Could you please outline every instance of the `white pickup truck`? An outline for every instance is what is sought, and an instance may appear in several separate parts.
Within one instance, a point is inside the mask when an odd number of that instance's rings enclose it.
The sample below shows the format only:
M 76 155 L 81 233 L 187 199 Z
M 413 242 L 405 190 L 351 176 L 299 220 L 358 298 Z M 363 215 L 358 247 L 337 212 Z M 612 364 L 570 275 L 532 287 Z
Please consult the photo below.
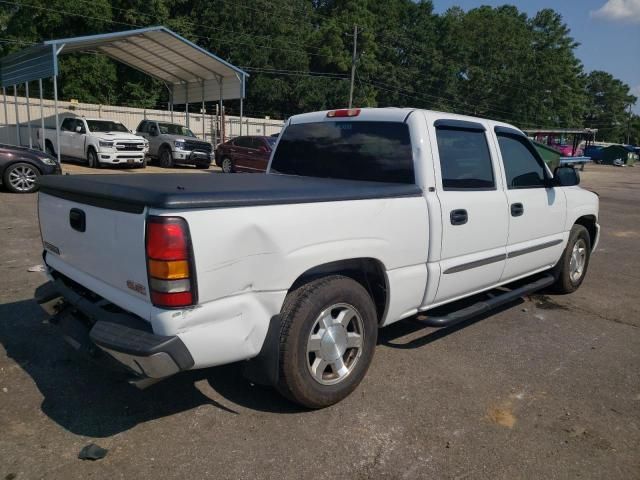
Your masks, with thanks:
M 91 168 L 99 168 L 102 164 L 117 165 L 123 164 L 141 168 L 146 167 L 145 156 L 148 151 L 148 141 L 140 136 L 132 134 L 122 123 L 110 120 L 79 117 L 67 117 L 62 119 L 59 135 L 61 144 L 58 146 L 55 129 L 48 128 L 36 130 L 36 141 L 40 146 L 44 140 L 46 151 L 55 157 L 59 149 L 62 158 L 86 161 Z
M 255 382 L 275 385 L 286 397 L 313 409 L 333 404 L 353 391 L 365 375 L 374 353 L 379 328 L 423 311 L 422 321 L 429 327 L 447 327 L 544 287 L 568 294 L 580 286 L 599 237 L 598 196 L 578 187 L 578 173 L 566 166 L 551 174 L 525 135 L 515 127 L 490 120 L 412 109 L 356 109 L 309 113 L 290 118 L 279 139 L 266 175 L 193 175 L 71 176 L 43 178 L 39 196 L 39 215 L 49 282 L 36 290 L 36 297 L 76 347 L 106 352 L 141 378 L 161 379 L 181 371 L 247 360 L 245 374 Z M 507 287 L 462 308 L 457 300 L 500 287 Z

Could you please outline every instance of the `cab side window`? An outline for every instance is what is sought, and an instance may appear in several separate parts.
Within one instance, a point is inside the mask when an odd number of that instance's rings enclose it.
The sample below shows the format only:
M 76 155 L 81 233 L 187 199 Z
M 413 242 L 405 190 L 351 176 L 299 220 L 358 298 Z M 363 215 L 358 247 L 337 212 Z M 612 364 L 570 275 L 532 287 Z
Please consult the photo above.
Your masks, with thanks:
M 485 132 L 481 130 L 477 130 L 441 127 L 437 127 L 436 132 L 443 186 L 443 190 L 492 190 L 496 188 L 491 158 Z
M 497 138 L 505 170 L 508 189 L 537 188 L 544 188 L 546 175 L 544 163 L 539 158 L 535 152 L 534 148 L 526 138 L 518 135 L 502 134 L 498 133 Z
M 65 131 L 74 131 L 75 125 L 75 119 L 73 118 L 67 118 L 65 119 L 64 119 L 60 127 L 60 130 Z

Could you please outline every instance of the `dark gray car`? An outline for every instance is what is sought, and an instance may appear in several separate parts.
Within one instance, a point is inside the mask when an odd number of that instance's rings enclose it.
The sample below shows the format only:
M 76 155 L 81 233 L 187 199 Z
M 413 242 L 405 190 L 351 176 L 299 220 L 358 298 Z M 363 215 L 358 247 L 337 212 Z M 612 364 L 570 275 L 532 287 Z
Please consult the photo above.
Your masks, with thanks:
M 4 144 L 0 144 L 0 178 L 4 187 L 8 190 L 15 193 L 30 193 L 35 192 L 38 188 L 37 178 L 42 175 L 61 174 L 61 168 L 56 159 L 47 153 L 34 149 Z

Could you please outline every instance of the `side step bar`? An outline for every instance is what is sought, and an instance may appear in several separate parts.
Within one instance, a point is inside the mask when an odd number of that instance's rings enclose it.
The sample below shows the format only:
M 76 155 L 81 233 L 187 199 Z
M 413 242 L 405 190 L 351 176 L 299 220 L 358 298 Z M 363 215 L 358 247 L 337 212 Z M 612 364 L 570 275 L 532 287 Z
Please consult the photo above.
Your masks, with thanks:
M 522 296 L 529 294 L 547 287 L 551 285 L 555 282 L 555 278 L 551 274 L 547 274 L 532 282 L 515 289 L 496 296 L 487 300 L 478 302 L 472 305 L 443 316 L 427 316 L 427 318 L 418 320 L 421 323 L 427 326 L 439 328 L 450 327 L 456 324 L 485 313 L 498 307 L 513 301 Z

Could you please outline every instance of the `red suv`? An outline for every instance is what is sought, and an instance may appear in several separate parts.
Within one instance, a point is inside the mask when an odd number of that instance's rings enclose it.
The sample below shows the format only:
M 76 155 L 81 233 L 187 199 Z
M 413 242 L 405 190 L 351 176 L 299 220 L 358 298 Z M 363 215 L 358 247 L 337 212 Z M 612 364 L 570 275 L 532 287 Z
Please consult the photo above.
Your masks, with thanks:
M 240 136 L 219 145 L 216 150 L 215 155 L 216 164 L 226 173 L 237 172 L 262 172 L 266 171 L 271 152 L 277 140 L 277 137 L 259 136 Z

